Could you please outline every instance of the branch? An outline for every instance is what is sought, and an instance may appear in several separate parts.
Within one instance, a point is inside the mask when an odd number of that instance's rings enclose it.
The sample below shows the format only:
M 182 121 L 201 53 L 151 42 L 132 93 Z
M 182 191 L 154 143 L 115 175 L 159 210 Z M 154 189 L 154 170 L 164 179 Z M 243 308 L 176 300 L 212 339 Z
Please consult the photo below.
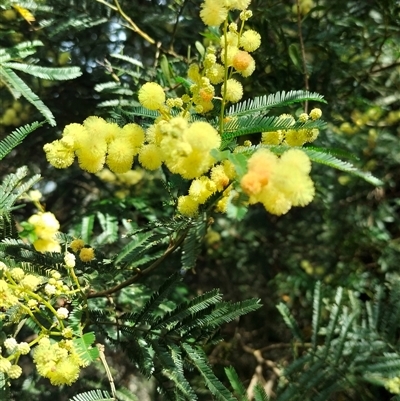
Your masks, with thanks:
M 298 32 L 300 44 L 302 58 L 303 70 L 304 78 L 305 90 L 309 91 L 309 78 L 307 70 L 306 59 L 305 50 L 302 32 L 301 23 L 300 1 L 301 0 L 296 0 L 297 8 L 297 18 Z M 306 114 L 308 110 L 308 101 L 305 101 L 305 102 L 304 110 Z
M 144 270 L 137 269 L 137 273 L 133 276 L 117 285 L 108 289 L 101 291 L 89 293 L 87 296 L 87 299 L 108 296 L 138 281 L 142 277 L 147 275 L 155 269 L 171 254 L 181 245 L 185 238 L 187 234 L 189 229 L 185 229 L 182 233 L 179 238 L 175 241 L 170 243 L 168 247 L 161 257 Z

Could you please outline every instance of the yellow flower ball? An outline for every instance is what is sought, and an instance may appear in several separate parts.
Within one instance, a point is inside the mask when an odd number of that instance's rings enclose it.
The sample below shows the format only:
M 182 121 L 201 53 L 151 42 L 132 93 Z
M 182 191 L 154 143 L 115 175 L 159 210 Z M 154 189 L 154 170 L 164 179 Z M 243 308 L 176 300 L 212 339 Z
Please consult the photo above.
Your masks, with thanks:
M 267 145 L 278 145 L 282 142 L 283 138 L 283 133 L 281 129 L 277 131 L 263 132 L 262 134 L 261 143 Z
M 138 124 L 132 123 L 128 123 L 130 124 L 126 124 L 122 129 L 121 136 L 122 137 L 130 142 L 128 143 L 134 148 L 139 148 L 143 145 L 145 138 L 145 133 L 142 127 L 141 128 Z
M 88 262 L 94 259 L 95 255 L 94 249 L 92 248 L 83 248 L 80 250 L 79 257 L 82 262 Z
M 221 64 L 215 63 L 214 65 L 206 70 L 206 76 L 210 81 L 211 83 L 215 85 L 220 83 L 223 81 L 225 72 L 225 68 Z
M 46 144 L 42 147 L 45 152 L 47 161 L 54 167 L 59 169 L 66 168 L 72 165 L 75 157 L 73 149 L 71 147 L 65 146 L 65 143 L 59 140 L 56 140 L 51 143 Z
M 61 247 L 59 243 L 56 240 L 52 239 L 38 239 L 32 243 L 36 251 L 44 253 L 45 252 L 61 252 Z
M 153 144 L 147 144 L 140 149 L 139 156 L 139 162 L 145 169 L 150 170 L 156 170 L 161 167 L 162 161 L 162 151 L 157 145 Z
M 228 9 L 225 7 L 224 2 L 220 1 L 210 0 L 205 0 L 201 7 L 200 16 L 205 25 L 212 26 L 218 26 L 222 24 L 228 16 Z
M 115 173 L 124 173 L 131 169 L 135 153 L 134 148 L 128 145 L 123 138 L 118 138 L 113 141 L 109 144 L 107 157 L 106 162 L 110 170 Z
M 303 174 L 309 174 L 312 166 L 311 161 L 308 156 L 305 152 L 299 149 L 290 149 L 284 152 L 280 158 L 280 165 L 285 167 L 288 166 L 293 169 L 300 171 Z
M 69 246 L 75 254 L 76 253 L 84 247 L 85 243 L 82 239 L 74 239 L 69 245 Z
M 280 216 L 287 213 L 290 209 L 292 205 L 290 201 L 286 198 L 284 194 L 277 189 L 271 184 L 263 188 L 261 192 L 257 195 L 257 202 L 261 202 L 267 211 L 272 214 Z
M 215 148 L 219 148 L 221 142 L 221 138 L 217 130 L 211 125 L 207 122 L 201 121 L 193 122 L 185 132 L 183 138 L 190 144 L 193 149 L 197 149 L 206 153 L 208 153 Z
M 241 83 L 236 80 L 232 78 L 231 78 L 227 80 L 226 85 L 226 95 L 225 100 L 234 103 L 238 102 L 242 97 L 243 95 L 243 87 Z M 223 84 L 221 90 L 222 96 L 224 95 L 225 89 L 225 84 Z
M 252 52 L 256 50 L 261 44 L 261 37 L 259 33 L 253 30 L 247 30 L 242 34 L 240 38 L 239 45 L 241 47 L 246 51 L 248 52 Z
M 322 114 L 322 113 L 321 109 L 317 108 L 315 108 L 311 110 L 309 114 L 311 119 L 313 120 L 317 120 L 317 119 L 321 118 Z
M 187 195 L 188 196 L 180 196 L 178 199 L 177 210 L 183 215 L 191 217 L 195 216 L 198 212 L 198 208 L 199 204 L 191 197 Z
M 190 186 L 189 191 L 189 196 L 193 198 L 198 204 L 204 204 L 207 200 L 216 190 L 216 184 L 207 177 L 203 176 L 198 179 L 193 180 Z
M 146 108 L 152 110 L 156 110 L 160 109 L 165 102 L 166 98 L 165 93 L 162 87 L 158 84 L 154 82 L 148 82 L 141 87 L 138 94 L 138 99 L 141 105 Z
M 247 52 L 242 50 L 238 50 L 234 56 L 232 61 L 232 65 L 237 71 L 242 72 L 246 70 L 252 64 L 254 64 L 254 60 L 252 56 Z
M 80 149 L 76 151 L 80 168 L 91 173 L 96 173 L 103 169 L 105 161 L 105 153 L 103 154 L 96 152 L 94 152 L 90 149 Z
M 103 118 L 96 116 L 90 116 L 84 120 L 83 125 L 87 130 L 91 139 L 95 138 L 98 140 L 106 141 L 106 142 L 110 140 L 110 135 L 108 135 L 109 127 L 115 127 L 117 124 L 110 124 L 106 122 Z
M 250 4 L 251 0 L 225 0 L 225 2 L 226 6 L 230 9 L 244 10 L 247 9 Z

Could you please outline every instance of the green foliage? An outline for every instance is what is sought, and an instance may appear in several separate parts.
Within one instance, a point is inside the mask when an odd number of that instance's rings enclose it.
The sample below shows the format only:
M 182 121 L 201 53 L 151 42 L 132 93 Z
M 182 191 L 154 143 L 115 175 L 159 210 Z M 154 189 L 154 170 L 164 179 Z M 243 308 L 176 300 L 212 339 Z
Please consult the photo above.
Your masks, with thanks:
M 377 291 L 372 300 L 367 302 L 363 305 L 350 291 L 347 295 L 347 300 L 342 288 L 338 288 L 333 302 L 325 305 L 323 311 L 329 311 L 329 321 L 324 325 L 320 322 L 322 295 L 323 290 L 318 282 L 315 288 L 313 306 L 312 337 L 311 347 L 307 349 L 305 353 L 294 360 L 284 371 L 284 378 L 280 390 L 279 401 L 290 400 L 325 400 L 345 390 L 350 390 L 358 393 L 362 398 L 365 382 L 383 385 L 392 388 L 390 382 L 400 375 L 400 356 L 395 333 L 398 327 L 397 319 L 400 288 L 397 281 L 391 283 L 391 288 L 377 287 Z M 302 341 L 298 336 L 298 331 L 285 309 L 284 316 L 296 339 Z M 382 308 L 383 304 L 391 305 L 387 308 Z
M 172 307 L 169 312 L 160 314 L 160 306 L 172 298 L 174 290 L 182 278 L 179 273 L 168 278 L 165 282 L 136 313 L 129 313 L 119 316 L 115 334 L 107 333 L 108 340 L 122 348 L 137 366 L 142 373 L 149 377 L 153 374 L 167 399 L 174 400 L 181 399 L 194 400 L 198 399 L 186 376 L 191 366 L 199 371 L 211 393 L 215 395 L 216 399 L 227 400 L 235 400 L 231 394 L 215 375 L 207 361 L 207 357 L 199 346 L 218 341 L 217 331 L 221 324 L 230 322 L 260 307 L 259 300 L 253 299 L 238 303 L 228 302 L 222 302 L 218 290 L 214 290 Z M 102 327 L 106 319 L 112 322 L 113 316 L 98 310 L 89 310 L 88 314 L 92 325 Z
M 0 49 L 0 81 L 6 85 L 16 99 L 22 96 L 36 108 L 46 119 L 50 125 L 55 126 L 56 124 L 55 119 L 51 111 L 31 89 L 13 70 L 17 70 L 42 79 L 53 80 L 69 80 L 80 76 L 81 72 L 79 67 L 71 67 L 59 68 L 45 67 L 19 62 L 15 62 L 11 61 L 25 58 L 35 53 L 38 46 L 44 46 L 41 41 L 36 40 L 31 42 L 24 42 L 10 48 L 4 49 Z

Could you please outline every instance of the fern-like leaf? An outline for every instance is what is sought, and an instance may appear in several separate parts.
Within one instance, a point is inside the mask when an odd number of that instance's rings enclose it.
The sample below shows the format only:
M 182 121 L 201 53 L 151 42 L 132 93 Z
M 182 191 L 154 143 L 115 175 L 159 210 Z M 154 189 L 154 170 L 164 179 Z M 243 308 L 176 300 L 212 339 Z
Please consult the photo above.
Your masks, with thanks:
M 277 307 L 278 310 L 281 314 L 286 324 L 291 330 L 293 335 L 301 342 L 303 342 L 303 338 L 301 334 L 300 328 L 298 326 L 296 321 L 290 312 L 289 309 L 286 304 L 280 303 Z
M 232 118 L 225 124 L 222 136 L 222 141 L 227 143 L 238 137 L 245 135 L 262 132 L 267 132 L 288 129 L 312 129 L 314 128 L 321 129 L 325 128 L 326 124 L 323 120 L 318 120 L 314 121 L 310 120 L 305 123 L 297 122 L 293 124 L 293 118 L 285 118 L 278 116 L 268 116 L 270 117 L 256 115 L 254 116 L 245 116 Z
M 237 401 L 229 391 L 219 380 L 213 373 L 211 368 L 207 362 L 207 358 L 203 351 L 198 347 L 193 347 L 185 342 L 182 346 L 186 352 L 189 359 L 194 366 L 201 374 L 204 380 L 206 385 L 211 392 L 216 398 L 217 400 L 226 401 Z
M 234 391 L 235 396 L 237 397 L 239 401 L 248 401 L 248 399 L 245 388 L 240 380 L 239 376 L 238 376 L 236 371 L 232 366 L 228 366 L 230 367 L 225 368 L 225 373 L 230 383 L 230 384 Z
M 375 177 L 369 172 L 365 172 L 358 169 L 350 163 L 341 160 L 332 155 L 327 151 L 318 150 L 314 148 L 310 147 L 301 148 L 309 157 L 312 161 L 318 163 L 326 165 L 359 177 L 372 184 L 378 186 L 383 185 L 383 182 L 379 179 Z
M 99 390 L 92 390 L 77 395 L 72 398 L 70 398 L 70 401 L 116 401 L 114 397 L 111 397 L 109 393 L 105 391 Z
M 322 298 L 321 295 L 321 283 L 319 280 L 315 285 L 314 291 L 313 302 L 312 328 L 312 339 L 311 337 L 312 348 L 315 353 L 317 346 L 317 338 L 319 330 L 320 321 L 321 313 Z
M 24 139 L 31 133 L 44 124 L 44 122 L 39 122 L 35 121 L 35 122 L 22 126 L 16 129 L 10 133 L 7 137 L 0 141 L 0 161 L 7 155 L 8 155 L 11 150 L 20 144 L 21 144 Z
M 50 110 L 40 99 L 25 83 L 11 68 L 0 66 L 0 75 L 4 81 L 10 85 L 20 96 L 22 95 L 28 101 L 44 116 L 50 125 L 55 126 L 56 122 L 54 116 Z
M 189 230 L 187 235 L 183 243 L 182 250 L 181 259 L 182 265 L 182 269 L 187 270 L 191 269 L 195 267 L 196 261 L 201 251 L 203 240 L 206 234 L 207 228 L 207 224 L 206 215 L 202 216 L 201 215 Z
M 7 67 L 12 69 L 21 71 L 28 74 L 42 79 L 51 80 L 67 80 L 76 78 L 82 75 L 82 73 L 79 67 L 66 67 L 58 68 L 44 67 L 30 64 L 10 62 L 6 62 L 8 63 L 3 63 L 3 67 Z
M 0 48 L 0 64 L 7 62 L 11 60 L 22 59 L 28 56 L 33 54 L 37 51 L 35 47 L 43 46 L 42 42 L 38 40 L 32 41 L 25 41 L 14 46 L 9 48 Z
M 28 174 L 28 170 L 26 166 L 18 168 L 16 172 L 8 175 L 4 178 L 2 183 L 0 186 L 0 212 L 3 210 L 11 210 L 12 206 L 18 198 L 40 180 L 40 175 L 35 175 L 26 181 L 24 183 L 24 180 Z
M 235 117 L 259 114 L 265 114 L 270 109 L 274 107 L 283 107 L 295 103 L 309 101 L 313 101 L 326 103 L 321 94 L 299 90 L 287 92 L 284 91 L 269 95 L 266 95 L 247 100 L 231 106 L 227 111 L 227 116 L 237 116 Z

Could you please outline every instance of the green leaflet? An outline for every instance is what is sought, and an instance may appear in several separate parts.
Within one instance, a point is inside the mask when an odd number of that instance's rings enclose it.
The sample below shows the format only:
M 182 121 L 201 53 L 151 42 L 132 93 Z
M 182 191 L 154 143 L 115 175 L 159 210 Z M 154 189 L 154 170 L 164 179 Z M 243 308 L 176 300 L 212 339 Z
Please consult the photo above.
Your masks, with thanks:
M 13 88 L 15 92 L 21 95 L 33 105 L 46 119 L 50 125 L 55 126 L 56 122 L 54 116 L 50 110 L 30 88 L 26 85 L 24 81 L 15 74 L 13 70 L 8 67 L 4 67 L 0 65 L 0 75 L 5 82 Z
M 18 70 L 36 77 L 48 80 L 67 80 L 76 78 L 82 75 L 82 73 L 79 67 L 68 67 L 56 68 L 44 67 L 30 64 L 11 62 L 2 63 L 3 67 L 7 67 L 14 70 Z
M 358 169 L 355 166 L 348 162 L 343 161 L 330 154 L 329 151 L 325 151 L 317 150 L 311 147 L 305 147 L 301 148 L 309 157 L 312 161 L 317 163 L 324 164 L 328 166 L 351 174 L 357 176 L 374 185 L 378 186 L 383 185 L 383 182 L 379 179 L 375 177 L 369 172 L 365 172 Z
M 313 92 L 299 90 L 297 91 L 293 91 L 287 92 L 283 91 L 273 94 L 256 97 L 233 105 L 227 110 L 227 116 L 246 116 L 258 114 L 265 114 L 270 109 L 274 107 L 282 107 L 290 105 L 290 104 L 308 101 L 313 101 L 327 103 L 320 94 Z

